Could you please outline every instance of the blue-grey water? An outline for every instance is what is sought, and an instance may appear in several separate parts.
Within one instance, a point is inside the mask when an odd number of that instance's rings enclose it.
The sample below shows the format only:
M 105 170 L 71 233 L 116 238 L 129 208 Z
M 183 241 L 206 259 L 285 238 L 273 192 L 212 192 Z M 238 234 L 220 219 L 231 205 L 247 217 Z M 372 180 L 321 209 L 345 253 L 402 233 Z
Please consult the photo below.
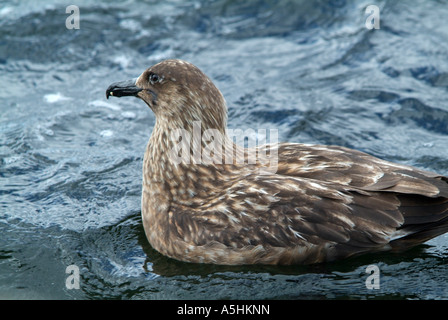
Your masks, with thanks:
M 35 299 L 448 299 L 448 235 L 442 235 L 406 253 L 371 255 L 317 266 L 269 267 L 261 266 L 227 267 L 181 263 L 161 256 L 146 241 L 140 217 L 141 171 L 143 154 L 155 120 L 154 116 L 142 101 L 133 98 L 105 100 L 105 90 L 110 83 L 136 77 L 147 67 L 165 58 L 181 58 L 194 63 L 210 76 L 229 102 L 229 128 L 278 129 L 280 141 L 343 145 L 364 151 L 379 157 L 448 175 L 448 1 L 346 1 L 342 0 L 324 1 L 235 1 L 227 0 L 205 1 L 75 1 L 80 13 L 79 29 L 67 29 L 75 22 L 66 11 L 68 1 L 18 1 L 0 1 L 0 298 Z M 380 9 L 380 29 L 367 29 L 365 23 L 369 16 L 364 10 L 372 3 Z M 373 264 L 379 268 L 380 289 L 368 289 L 366 267 Z M 80 276 L 79 289 L 68 289 L 66 267 L 76 264 Z

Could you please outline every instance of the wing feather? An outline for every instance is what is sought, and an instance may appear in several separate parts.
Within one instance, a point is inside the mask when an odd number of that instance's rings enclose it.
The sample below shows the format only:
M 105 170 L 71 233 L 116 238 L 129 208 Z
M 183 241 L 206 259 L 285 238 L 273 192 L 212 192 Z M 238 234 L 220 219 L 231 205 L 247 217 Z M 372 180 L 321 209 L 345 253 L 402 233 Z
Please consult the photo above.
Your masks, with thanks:
M 178 236 L 196 246 L 218 243 L 235 248 L 251 247 L 256 248 L 289 248 L 298 254 L 304 253 L 293 248 L 319 248 L 309 253 L 314 259 L 331 260 L 369 251 L 383 250 L 392 247 L 409 247 L 435 235 L 448 231 L 448 185 L 446 179 L 420 170 L 412 170 L 408 167 L 388 163 L 360 152 L 339 147 L 329 148 L 320 148 L 313 146 L 304 146 L 300 148 L 289 148 L 285 146 L 282 150 L 289 156 L 281 162 L 277 173 L 269 175 L 248 174 L 229 181 L 221 193 L 215 196 L 193 213 L 189 207 L 172 208 L 177 212 L 171 218 L 177 220 L 170 223 Z M 444 226 L 434 226 L 438 223 Z

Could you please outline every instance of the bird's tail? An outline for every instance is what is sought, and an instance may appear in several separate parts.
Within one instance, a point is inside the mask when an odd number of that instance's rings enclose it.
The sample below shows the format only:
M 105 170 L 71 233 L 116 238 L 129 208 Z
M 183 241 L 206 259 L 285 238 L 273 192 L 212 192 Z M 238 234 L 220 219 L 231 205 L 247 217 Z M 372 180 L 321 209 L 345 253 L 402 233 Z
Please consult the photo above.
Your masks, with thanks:
M 403 235 L 390 242 L 390 244 L 394 251 L 398 251 L 405 250 L 412 247 L 427 241 L 433 238 L 448 232 L 448 198 L 443 197 L 435 198 L 426 198 L 423 202 L 420 196 L 408 196 L 399 198 L 403 205 L 399 208 L 403 213 L 405 220 L 403 225 L 398 230 L 398 232 Z

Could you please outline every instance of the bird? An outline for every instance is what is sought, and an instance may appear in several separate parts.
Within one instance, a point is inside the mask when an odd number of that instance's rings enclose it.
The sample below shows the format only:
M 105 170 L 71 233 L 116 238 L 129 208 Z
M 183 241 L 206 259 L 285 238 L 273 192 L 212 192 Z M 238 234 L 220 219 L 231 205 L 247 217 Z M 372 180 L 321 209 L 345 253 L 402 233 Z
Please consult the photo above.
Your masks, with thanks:
M 305 265 L 331 262 L 374 252 L 402 252 L 427 241 L 448 231 L 448 177 L 407 165 L 386 161 L 361 151 L 341 146 L 281 142 L 252 147 L 241 146 L 229 137 L 227 129 L 227 104 L 222 94 L 209 77 L 192 63 L 178 59 L 167 59 L 149 67 L 136 79 L 113 83 L 106 89 L 106 98 L 132 96 L 143 100 L 155 115 L 156 120 L 143 159 L 141 211 L 143 227 L 149 244 L 163 255 L 185 262 L 226 265 Z

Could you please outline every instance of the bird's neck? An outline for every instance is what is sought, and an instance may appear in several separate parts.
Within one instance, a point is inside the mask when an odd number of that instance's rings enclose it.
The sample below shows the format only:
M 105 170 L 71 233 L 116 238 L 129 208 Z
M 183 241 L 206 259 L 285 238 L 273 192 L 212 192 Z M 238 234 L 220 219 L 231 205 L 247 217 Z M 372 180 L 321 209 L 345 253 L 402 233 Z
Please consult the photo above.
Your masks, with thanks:
M 216 189 L 216 183 L 221 180 L 221 174 L 229 166 L 233 166 L 235 161 L 235 154 L 244 153 L 244 149 L 236 145 L 228 137 L 224 129 L 204 128 L 199 121 L 184 124 L 180 127 L 168 127 L 163 121 L 157 121 L 148 144 L 145 155 L 143 171 L 143 182 L 150 188 L 162 188 L 164 193 L 170 197 L 170 201 L 177 200 L 189 200 L 200 194 L 200 198 L 211 197 Z
M 277 149 L 264 147 L 247 149 L 234 143 L 223 128 L 219 129 L 203 126 L 201 122 L 195 121 L 188 123 L 184 123 L 182 127 L 169 127 L 167 122 L 157 120 L 148 144 L 144 162 L 143 173 L 144 184 L 149 188 L 156 189 L 168 196 L 170 201 L 182 199 L 188 202 L 197 195 L 202 199 L 213 197 L 220 189 L 224 190 L 223 181 L 231 181 L 239 176 L 252 173 L 259 174 L 268 174 L 275 173 L 277 169 Z M 268 155 L 265 150 L 269 150 Z

